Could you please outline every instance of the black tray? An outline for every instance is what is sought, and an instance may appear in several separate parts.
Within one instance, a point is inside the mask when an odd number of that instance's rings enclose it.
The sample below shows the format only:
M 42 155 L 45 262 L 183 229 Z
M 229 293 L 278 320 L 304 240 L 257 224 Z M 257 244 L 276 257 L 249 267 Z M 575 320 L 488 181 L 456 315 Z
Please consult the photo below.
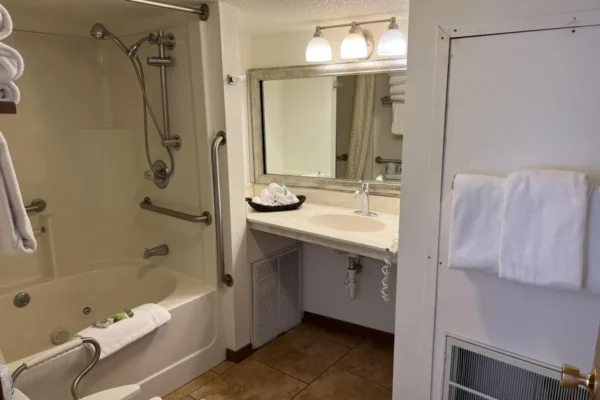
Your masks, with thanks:
M 306 201 L 306 196 L 302 195 L 297 195 L 299 202 L 293 204 L 273 206 L 269 206 L 258 204 L 252 202 L 252 198 L 246 197 L 245 199 L 250 206 L 255 210 L 261 212 L 271 212 L 296 210 Z

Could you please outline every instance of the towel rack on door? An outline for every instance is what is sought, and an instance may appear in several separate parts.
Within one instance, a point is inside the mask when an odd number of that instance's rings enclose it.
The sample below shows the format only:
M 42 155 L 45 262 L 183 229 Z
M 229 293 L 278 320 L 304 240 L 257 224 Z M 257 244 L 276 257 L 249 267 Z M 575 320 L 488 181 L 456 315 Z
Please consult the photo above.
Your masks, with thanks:
M 45 200 L 41 199 L 37 198 L 39 199 L 34 199 L 30 204 L 25 206 L 25 209 L 27 213 L 39 213 L 45 210 L 47 206 L 47 204 Z
M 211 152 L 213 186 L 214 209 L 217 253 L 217 263 L 220 279 L 225 285 L 231 287 L 234 283 L 233 277 L 229 274 L 225 273 L 223 234 L 221 202 L 220 176 L 219 171 L 219 164 L 218 151 L 220 146 L 226 144 L 226 132 L 219 131 L 212 143 Z

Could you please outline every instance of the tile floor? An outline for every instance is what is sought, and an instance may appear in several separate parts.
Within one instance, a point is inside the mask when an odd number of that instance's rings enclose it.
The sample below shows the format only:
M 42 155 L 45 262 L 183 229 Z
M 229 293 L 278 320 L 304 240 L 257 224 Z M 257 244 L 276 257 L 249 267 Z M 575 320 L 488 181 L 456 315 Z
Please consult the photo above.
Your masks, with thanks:
M 163 400 L 356 400 L 380 400 L 392 398 L 392 384 L 393 346 L 377 343 L 361 337 L 326 330 L 316 326 L 304 323 L 255 352 L 253 356 L 238 364 L 226 361 L 188 383 L 167 396 Z

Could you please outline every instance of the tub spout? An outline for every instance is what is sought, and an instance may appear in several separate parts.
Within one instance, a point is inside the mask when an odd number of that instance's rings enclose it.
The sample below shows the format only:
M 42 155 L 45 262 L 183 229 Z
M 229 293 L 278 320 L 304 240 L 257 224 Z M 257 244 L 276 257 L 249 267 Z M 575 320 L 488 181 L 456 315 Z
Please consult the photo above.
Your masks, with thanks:
M 168 254 L 169 254 L 169 249 L 167 245 L 163 244 L 158 246 L 150 248 L 145 249 L 143 256 L 144 259 L 148 259 L 152 257 L 159 256 L 164 256 Z

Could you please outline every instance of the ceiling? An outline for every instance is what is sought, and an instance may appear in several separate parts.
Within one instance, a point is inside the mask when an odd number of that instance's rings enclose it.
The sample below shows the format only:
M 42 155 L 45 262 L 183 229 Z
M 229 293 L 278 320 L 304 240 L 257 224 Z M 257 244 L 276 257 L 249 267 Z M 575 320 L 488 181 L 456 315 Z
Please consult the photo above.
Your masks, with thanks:
M 81 34 L 81 30 L 98 21 L 107 21 L 117 34 L 127 34 L 141 31 L 137 27 L 132 31 L 132 18 L 152 24 L 165 26 L 170 21 L 176 22 L 196 18 L 193 14 L 170 11 L 155 7 L 132 3 L 122 0 L 3 0 L 2 2 L 12 14 L 17 29 L 34 30 L 37 25 L 41 31 L 54 33 L 65 29 L 64 24 L 69 22 L 73 25 L 71 34 Z M 242 11 L 242 23 L 247 26 L 267 30 L 283 27 L 290 29 L 290 23 L 294 26 L 328 20 L 335 20 L 360 16 L 395 13 L 405 15 L 408 10 L 408 0 L 218 0 L 231 4 Z M 193 0 L 163 0 L 163 1 L 186 6 L 197 6 L 207 1 Z

